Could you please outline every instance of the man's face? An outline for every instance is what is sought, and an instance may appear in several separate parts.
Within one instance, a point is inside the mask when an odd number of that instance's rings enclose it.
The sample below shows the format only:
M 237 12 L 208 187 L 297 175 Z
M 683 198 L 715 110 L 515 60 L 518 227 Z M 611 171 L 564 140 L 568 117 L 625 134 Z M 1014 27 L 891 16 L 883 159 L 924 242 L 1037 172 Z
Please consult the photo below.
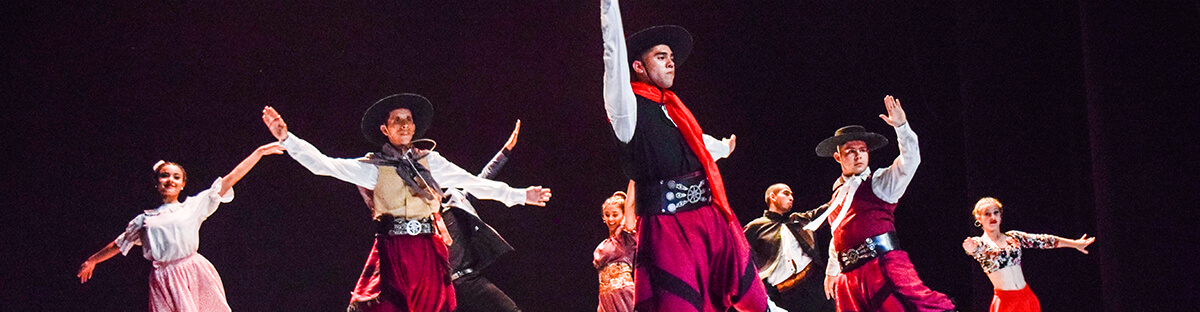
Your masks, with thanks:
M 843 175 L 854 175 L 862 173 L 867 168 L 869 160 L 869 149 L 865 142 L 861 141 L 852 141 L 842 144 L 835 153 L 834 158 L 841 166 Z
M 673 81 L 675 74 L 674 54 L 669 46 L 660 44 L 651 48 L 642 56 L 640 61 L 635 61 L 633 66 L 635 74 L 639 81 L 646 81 L 664 89 L 668 89 L 673 85 Z
M 406 108 L 398 108 L 390 112 L 387 120 L 384 125 L 380 125 L 380 129 L 393 145 L 400 146 L 409 144 L 412 140 L 415 130 L 415 124 L 410 110 Z
M 787 212 L 792 208 L 793 202 L 793 196 L 790 187 L 784 186 L 783 188 L 772 195 L 770 209 L 777 213 L 783 214 Z

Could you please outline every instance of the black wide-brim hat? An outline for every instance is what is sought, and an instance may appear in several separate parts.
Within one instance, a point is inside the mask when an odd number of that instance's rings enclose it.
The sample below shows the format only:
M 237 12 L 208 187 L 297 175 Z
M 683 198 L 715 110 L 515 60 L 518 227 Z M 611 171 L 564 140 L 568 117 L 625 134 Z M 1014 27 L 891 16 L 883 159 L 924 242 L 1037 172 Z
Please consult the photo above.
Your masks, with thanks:
M 682 27 L 673 25 L 660 25 L 647 28 L 637 32 L 627 38 L 626 42 L 627 46 L 627 51 L 630 65 L 636 60 L 640 60 L 643 53 L 651 48 L 660 44 L 664 44 L 671 48 L 674 55 L 674 61 L 676 65 L 680 65 L 687 59 L 691 52 L 693 47 L 693 41 L 692 37 L 688 31 Z
M 816 154 L 821 157 L 832 157 L 839 146 L 851 141 L 862 141 L 867 145 L 869 150 L 872 151 L 887 145 L 889 141 L 883 135 L 872 132 L 867 132 L 864 127 L 856 125 L 850 125 L 838 129 L 833 136 L 825 139 L 816 146 L 815 150 Z
M 415 126 L 413 138 L 415 140 L 422 137 L 431 124 L 433 113 L 433 107 L 430 101 L 421 95 L 406 93 L 389 95 L 379 100 L 366 110 L 362 118 L 360 128 L 366 140 L 378 146 L 389 143 L 389 139 L 380 131 L 379 126 L 386 124 L 390 112 L 396 109 L 403 108 L 409 109 L 412 115 Z

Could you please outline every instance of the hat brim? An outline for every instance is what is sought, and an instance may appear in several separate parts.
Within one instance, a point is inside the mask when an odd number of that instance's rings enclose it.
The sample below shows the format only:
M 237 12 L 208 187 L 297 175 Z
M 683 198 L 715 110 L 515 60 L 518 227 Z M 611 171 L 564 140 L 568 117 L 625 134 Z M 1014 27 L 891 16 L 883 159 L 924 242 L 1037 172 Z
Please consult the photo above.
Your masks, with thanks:
M 365 139 L 369 142 L 378 146 L 390 143 L 387 137 L 380 131 L 379 126 L 385 124 L 391 111 L 401 108 L 409 109 L 412 115 L 415 126 L 413 140 L 421 138 L 432 123 L 433 107 L 430 101 L 421 95 L 406 93 L 387 96 L 379 100 L 366 110 L 362 118 L 360 127 Z
M 661 25 L 644 29 L 630 36 L 626 41 L 629 60 L 630 64 L 637 60 L 641 60 L 642 54 L 655 46 L 662 44 L 666 45 L 671 48 L 674 55 L 674 61 L 676 65 L 682 64 L 689 57 L 693 47 L 693 41 L 692 37 L 688 31 L 682 27 L 673 25 Z
M 873 151 L 879 148 L 886 146 L 889 142 L 887 138 L 880 134 L 871 132 L 852 132 L 834 136 L 825 139 L 819 143 L 815 149 L 816 154 L 821 157 L 832 157 L 838 147 L 848 142 L 855 141 L 863 141 L 868 147 L 869 151 Z

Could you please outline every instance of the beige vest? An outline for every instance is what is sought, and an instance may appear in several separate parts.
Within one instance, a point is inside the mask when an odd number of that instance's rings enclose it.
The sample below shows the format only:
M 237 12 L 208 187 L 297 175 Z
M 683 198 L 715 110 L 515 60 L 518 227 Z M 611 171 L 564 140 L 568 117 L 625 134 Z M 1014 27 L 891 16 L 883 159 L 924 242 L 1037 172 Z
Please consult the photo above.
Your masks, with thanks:
M 430 216 L 438 207 L 430 204 L 412 191 L 396 172 L 396 168 L 391 166 L 378 166 L 379 173 L 373 194 L 374 206 L 373 216 L 377 219 L 383 215 L 391 215 L 397 218 L 406 219 L 421 219 Z M 427 160 L 423 158 L 418 161 L 427 167 Z

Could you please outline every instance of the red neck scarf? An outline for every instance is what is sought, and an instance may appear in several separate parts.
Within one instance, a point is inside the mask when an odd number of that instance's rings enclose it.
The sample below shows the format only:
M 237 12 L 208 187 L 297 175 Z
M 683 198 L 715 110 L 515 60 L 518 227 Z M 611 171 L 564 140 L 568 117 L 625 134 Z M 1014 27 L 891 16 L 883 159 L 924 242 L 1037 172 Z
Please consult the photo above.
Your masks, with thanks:
M 668 115 L 677 126 L 686 142 L 703 166 L 713 195 L 713 201 L 719 208 L 729 222 L 737 223 L 738 222 L 728 202 L 719 170 L 714 160 L 704 145 L 701 128 L 690 111 L 672 91 L 666 90 L 641 82 L 631 82 L 633 93 L 665 106 Z

